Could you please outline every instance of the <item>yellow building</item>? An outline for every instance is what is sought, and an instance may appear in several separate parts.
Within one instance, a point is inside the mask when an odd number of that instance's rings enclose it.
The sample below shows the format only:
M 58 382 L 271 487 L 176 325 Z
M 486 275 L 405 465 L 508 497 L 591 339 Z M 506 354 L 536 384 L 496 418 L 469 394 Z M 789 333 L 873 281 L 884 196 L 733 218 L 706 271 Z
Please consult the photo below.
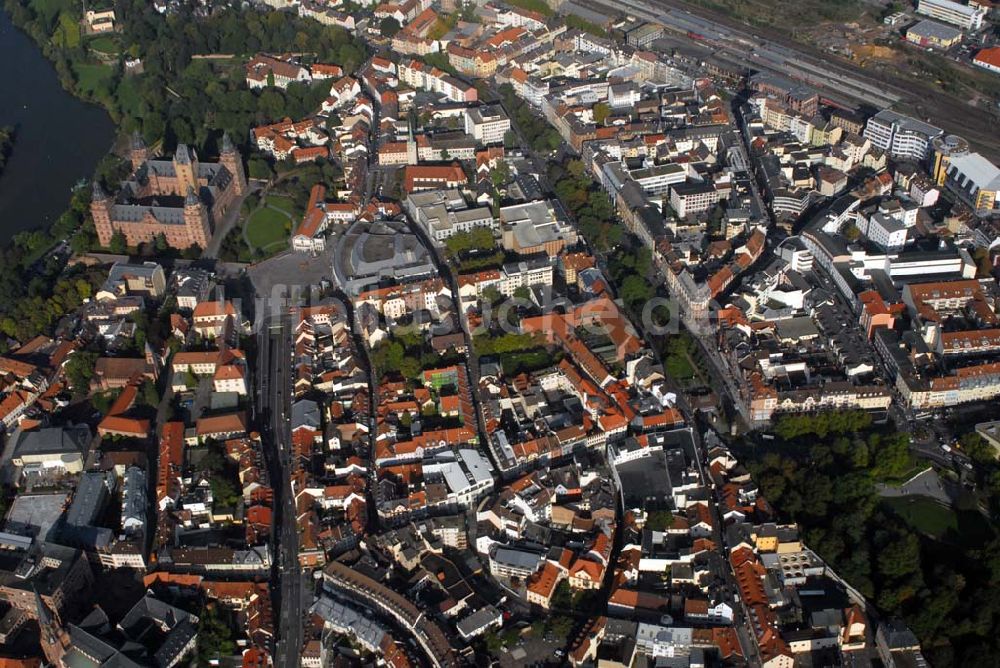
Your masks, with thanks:
M 947 50 L 961 42 L 963 35 L 961 30 L 930 20 L 923 20 L 908 29 L 906 33 L 906 40 L 921 47 Z

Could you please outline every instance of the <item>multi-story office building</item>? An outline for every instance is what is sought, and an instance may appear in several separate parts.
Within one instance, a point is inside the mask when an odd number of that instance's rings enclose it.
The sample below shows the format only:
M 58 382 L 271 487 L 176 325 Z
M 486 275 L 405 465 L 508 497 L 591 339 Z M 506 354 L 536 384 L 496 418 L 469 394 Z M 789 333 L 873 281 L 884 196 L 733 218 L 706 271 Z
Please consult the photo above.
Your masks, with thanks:
M 510 120 L 499 104 L 468 108 L 465 115 L 465 132 L 474 137 L 478 143 L 485 145 L 503 143 L 505 135 L 510 129 Z
M 683 218 L 689 214 L 696 214 L 710 210 L 719 200 L 719 192 L 712 183 L 682 183 L 671 186 L 670 191 L 670 204 L 678 217 Z
M 965 4 L 951 0 L 919 0 L 916 12 L 958 26 L 964 30 L 978 30 L 982 28 L 984 19 L 987 13 L 986 8 L 979 4 Z
M 965 155 L 952 157 L 947 168 L 945 182 L 946 187 L 981 216 L 988 216 L 1000 212 L 1000 168 L 978 153 L 972 153 Z
M 894 157 L 922 161 L 929 157 L 932 140 L 944 133 L 941 129 L 913 118 L 902 115 L 890 110 L 883 110 L 868 120 L 865 130 L 864 136 L 870 140 L 873 146 L 887 152 Z

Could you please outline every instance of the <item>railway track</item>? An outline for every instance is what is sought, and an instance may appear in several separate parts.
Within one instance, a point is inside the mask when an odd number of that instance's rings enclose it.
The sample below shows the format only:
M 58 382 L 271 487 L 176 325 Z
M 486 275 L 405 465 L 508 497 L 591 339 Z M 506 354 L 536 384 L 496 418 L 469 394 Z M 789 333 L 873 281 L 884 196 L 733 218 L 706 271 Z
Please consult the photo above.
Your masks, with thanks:
M 995 161 L 1000 162 L 1000 113 L 973 106 L 920 82 L 863 69 L 837 56 L 814 50 L 771 28 L 744 25 L 732 17 L 679 0 L 573 0 L 579 4 L 612 16 L 624 13 L 662 24 L 674 32 L 684 34 L 712 47 L 720 58 L 772 72 L 813 86 L 834 100 L 850 100 L 880 109 L 889 107 L 922 119 L 968 139 L 976 149 Z

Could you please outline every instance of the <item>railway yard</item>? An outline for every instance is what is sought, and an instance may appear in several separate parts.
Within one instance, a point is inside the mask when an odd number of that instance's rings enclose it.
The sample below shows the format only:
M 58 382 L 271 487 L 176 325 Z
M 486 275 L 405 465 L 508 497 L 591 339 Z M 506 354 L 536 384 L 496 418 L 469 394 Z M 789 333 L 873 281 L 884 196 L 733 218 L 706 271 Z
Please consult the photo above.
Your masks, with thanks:
M 932 122 L 950 132 L 962 135 L 977 145 L 982 153 L 993 159 L 1000 159 L 1000 109 L 992 110 L 970 105 L 965 101 L 922 82 L 895 76 L 891 72 L 867 70 L 844 58 L 818 49 L 811 49 L 777 29 L 744 25 L 729 16 L 678 0 L 580 0 L 577 4 L 606 14 L 625 12 L 642 19 L 661 23 L 675 36 L 687 42 L 693 50 L 725 62 L 781 75 L 802 82 L 819 90 L 829 102 L 846 106 L 866 105 L 875 108 L 888 107 Z

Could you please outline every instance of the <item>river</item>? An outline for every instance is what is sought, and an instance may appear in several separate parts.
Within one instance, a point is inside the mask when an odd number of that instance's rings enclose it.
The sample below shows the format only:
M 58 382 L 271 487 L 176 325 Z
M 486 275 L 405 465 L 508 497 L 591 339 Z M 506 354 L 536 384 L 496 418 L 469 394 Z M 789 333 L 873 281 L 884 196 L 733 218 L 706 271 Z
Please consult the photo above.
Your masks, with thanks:
M 81 179 L 89 179 L 98 161 L 111 148 L 115 133 L 114 123 L 102 108 L 80 101 L 62 88 L 54 69 L 31 39 L 12 24 L 8 15 L 0 9 L 0 63 L 5 63 L 3 75 L 0 79 L 0 126 L 16 126 L 16 136 L 12 153 L 0 177 L 0 244 L 4 244 L 20 231 L 47 227 L 67 208 L 72 187 Z

